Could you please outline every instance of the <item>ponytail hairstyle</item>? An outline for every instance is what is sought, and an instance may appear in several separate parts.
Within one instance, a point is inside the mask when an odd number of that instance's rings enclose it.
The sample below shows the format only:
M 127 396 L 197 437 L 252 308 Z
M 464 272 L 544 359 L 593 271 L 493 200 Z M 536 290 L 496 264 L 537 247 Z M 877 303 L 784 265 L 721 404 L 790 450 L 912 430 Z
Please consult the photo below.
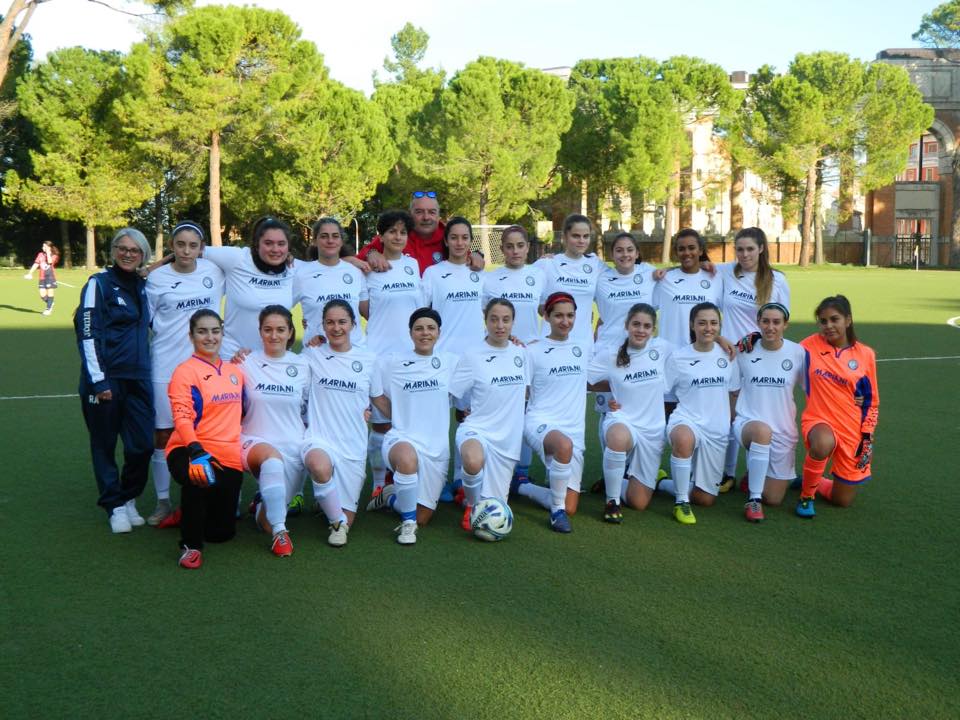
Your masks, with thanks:
M 338 298 L 334 298 L 325 303 L 322 310 L 322 320 L 325 320 L 327 314 L 331 309 L 340 308 L 346 311 L 353 325 L 356 325 L 356 317 L 352 306 L 345 300 Z
M 617 242 L 624 238 L 629 239 L 634 246 L 637 252 L 637 258 L 635 264 L 640 264 L 643 260 L 642 253 L 639 242 L 635 236 L 628 232 L 624 231 L 619 233 L 614 239 L 611 245 L 611 253 Z
M 774 281 L 774 275 L 769 260 L 769 252 L 767 239 L 763 230 L 758 227 L 748 227 L 740 230 L 735 236 L 734 243 L 741 238 L 746 238 L 754 241 L 757 245 L 759 250 L 758 257 L 758 263 L 755 280 L 756 302 L 758 308 L 768 303 L 772 294 Z M 741 266 L 738 261 L 733 268 L 734 276 L 739 278 L 744 275 Z
M 564 220 L 562 226 L 562 231 L 564 235 L 576 224 L 581 223 L 585 224 L 593 230 L 592 224 L 589 218 L 582 214 L 573 213 L 567 216 Z
M 849 300 L 842 294 L 825 298 L 819 303 L 815 311 L 815 321 L 818 321 L 820 315 L 824 310 L 833 309 L 850 319 L 850 324 L 846 330 L 846 338 L 849 345 L 854 345 L 858 340 L 853 323 L 852 310 Z
M 520 234 L 524 241 L 529 243 L 528 233 L 524 227 L 517 224 L 512 224 L 502 230 L 501 237 L 501 244 L 505 238 L 506 239 L 508 235 L 515 233 Z
M 636 314 L 646 314 L 651 318 L 655 329 L 657 320 L 656 311 L 650 304 L 641 302 L 631 306 L 627 314 L 624 324 L 626 328 Z M 629 337 L 628 336 L 619 347 L 616 358 L 616 367 L 627 367 L 630 365 L 629 348 Z
M 704 302 L 696 305 L 691 309 L 689 319 L 690 333 L 690 338 L 691 344 L 697 340 L 693 328 L 693 324 L 698 314 L 701 312 L 709 310 L 715 311 L 722 322 L 722 314 L 720 308 L 715 304 L 711 302 Z
M 291 244 L 291 229 L 285 222 L 270 216 L 265 216 L 257 221 L 254 226 L 251 239 L 251 251 L 253 262 L 258 269 L 267 274 L 282 274 L 287 270 L 286 260 L 278 265 L 271 265 L 263 261 L 259 255 L 259 243 L 263 236 L 268 230 L 275 229 L 280 230 L 284 235 L 288 244 L 288 249 Z
M 489 300 L 483 309 L 484 319 L 487 319 L 492 308 L 498 305 L 501 305 L 508 308 L 511 312 L 511 317 L 515 320 L 515 307 L 511 301 L 502 297 L 495 297 Z
M 456 225 L 465 225 L 471 238 L 473 237 L 472 225 L 464 216 L 455 216 L 448 219 L 444 228 L 442 249 L 441 251 L 444 260 L 449 260 L 449 255 L 448 238 L 452 227 Z M 469 263 L 470 251 L 468 248 L 468 265 Z
M 287 342 L 286 347 L 287 350 L 291 349 L 295 342 L 296 338 L 296 331 L 292 315 L 289 309 L 281 305 L 273 304 L 264 307 L 259 314 L 258 321 L 258 327 L 262 327 L 264 321 L 268 316 L 275 315 L 283 317 L 291 332 L 291 335 Z

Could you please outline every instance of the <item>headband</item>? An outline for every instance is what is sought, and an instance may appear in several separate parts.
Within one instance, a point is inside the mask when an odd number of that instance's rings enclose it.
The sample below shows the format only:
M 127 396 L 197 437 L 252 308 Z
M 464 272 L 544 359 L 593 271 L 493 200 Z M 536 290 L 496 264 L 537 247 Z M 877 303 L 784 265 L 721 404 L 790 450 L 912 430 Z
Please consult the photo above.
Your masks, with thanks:
M 576 303 L 572 295 L 562 292 L 557 292 L 550 295 L 547 299 L 544 305 L 544 311 L 548 313 L 552 308 L 555 305 L 562 302 L 570 302 L 576 311 Z
M 768 309 L 772 309 L 779 310 L 784 315 L 785 321 L 789 321 L 790 315 L 789 311 L 783 304 L 775 302 L 769 302 L 760 307 L 757 314 L 758 322 L 763 312 Z
M 191 221 L 182 221 L 176 225 L 173 230 L 171 236 L 175 236 L 180 230 L 188 229 L 198 234 L 198 235 L 202 242 L 205 238 L 203 230 L 199 225 Z

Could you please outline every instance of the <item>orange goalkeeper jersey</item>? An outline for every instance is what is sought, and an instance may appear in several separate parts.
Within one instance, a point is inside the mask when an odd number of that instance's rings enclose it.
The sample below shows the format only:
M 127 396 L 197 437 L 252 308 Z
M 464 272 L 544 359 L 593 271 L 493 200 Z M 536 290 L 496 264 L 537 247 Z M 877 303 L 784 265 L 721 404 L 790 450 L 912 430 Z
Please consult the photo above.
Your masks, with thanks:
M 861 433 L 873 433 L 878 421 L 879 396 L 877 382 L 875 353 L 871 348 L 860 342 L 839 350 L 832 346 L 817 333 L 802 340 L 800 344 L 806 350 L 806 369 L 805 378 L 806 406 L 802 415 L 805 438 L 811 427 L 819 422 L 827 423 L 834 431 L 857 443 Z M 855 399 L 858 395 L 863 397 L 862 407 L 856 404 Z
M 166 447 L 167 453 L 178 447 L 182 447 L 197 441 L 224 466 L 241 470 L 240 439 L 244 376 L 240 368 L 228 362 L 218 361 L 217 366 L 194 354 L 175 369 L 168 387 L 174 423 L 174 430 Z

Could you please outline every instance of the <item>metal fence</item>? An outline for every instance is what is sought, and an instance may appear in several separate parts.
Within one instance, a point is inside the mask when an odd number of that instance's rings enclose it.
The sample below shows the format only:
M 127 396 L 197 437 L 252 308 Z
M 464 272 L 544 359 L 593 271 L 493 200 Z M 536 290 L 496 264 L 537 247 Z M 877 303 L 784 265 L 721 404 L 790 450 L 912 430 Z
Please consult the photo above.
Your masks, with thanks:
M 894 265 L 913 265 L 917 264 L 927 266 L 931 265 L 931 235 L 908 234 L 910 235 L 896 235 Z

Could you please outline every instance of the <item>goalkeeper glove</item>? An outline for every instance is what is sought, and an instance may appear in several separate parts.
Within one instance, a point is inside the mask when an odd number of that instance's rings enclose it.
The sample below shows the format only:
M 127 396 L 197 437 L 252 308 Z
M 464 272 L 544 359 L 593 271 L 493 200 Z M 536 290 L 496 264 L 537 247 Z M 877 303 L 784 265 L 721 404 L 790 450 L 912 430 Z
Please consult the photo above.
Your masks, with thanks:
M 743 337 L 737 342 L 736 346 L 739 353 L 750 353 L 755 345 L 762 337 L 760 332 L 753 332 Z
M 856 465 L 857 470 L 864 470 L 871 462 L 873 447 L 873 439 L 871 434 L 866 433 L 862 433 L 860 442 L 857 448 L 856 455 L 859 459 Z
M 214 485 L 216 481 L 215 470 L 223 468 L 218 461 L 205 450 L 199 442 L 194 442 L 187 446 L 190 457 L 190 462 L 188 468 L 188 476 L 191 482 L 197 485 Z

